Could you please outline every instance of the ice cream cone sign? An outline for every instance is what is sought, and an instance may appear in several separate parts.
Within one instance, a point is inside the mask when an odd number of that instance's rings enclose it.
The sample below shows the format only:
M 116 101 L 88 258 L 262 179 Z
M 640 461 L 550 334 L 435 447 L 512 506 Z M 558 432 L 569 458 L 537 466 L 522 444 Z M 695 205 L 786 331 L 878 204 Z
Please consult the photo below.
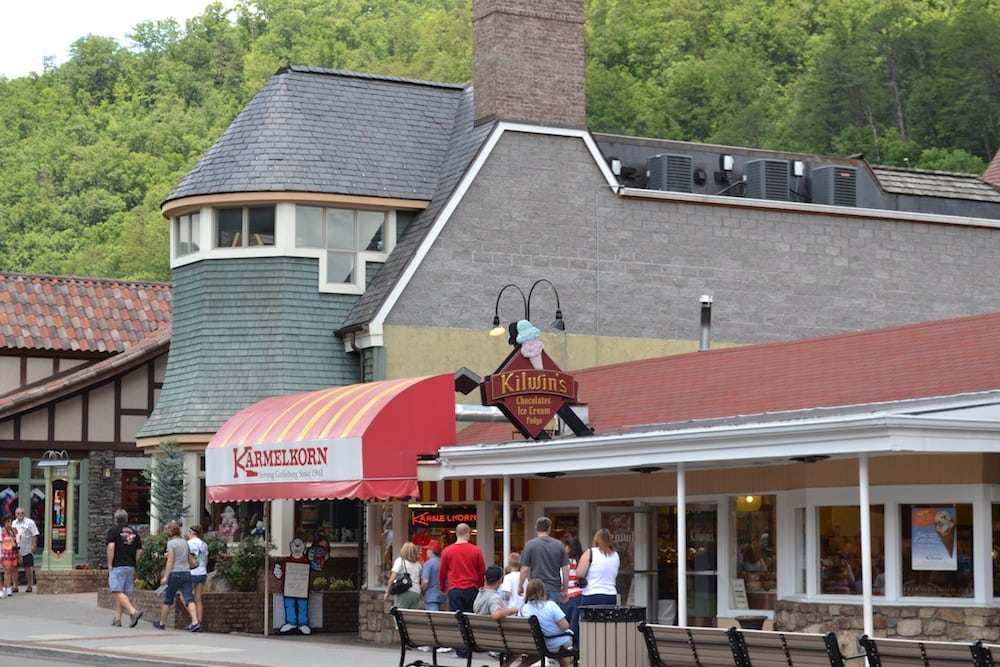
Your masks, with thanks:
M 542 370 L 543 366 L 542 353 L 544 349 L 544 343 L 539 339 L 541 333 L 539 329 L 533 325 L 527 320 L 521 320 L 517 322 L 517 334 L 516 341 L 520 346 L 520 354 L 524 357 L 529 360 L 533 367 L 538 370 Z
M 956 543 L 956 528 L 954 518 L 947 512 L 938 510 L 935 515 L 934 526 L 936 531 L 947 551 L 949 556 L 953 556 Z

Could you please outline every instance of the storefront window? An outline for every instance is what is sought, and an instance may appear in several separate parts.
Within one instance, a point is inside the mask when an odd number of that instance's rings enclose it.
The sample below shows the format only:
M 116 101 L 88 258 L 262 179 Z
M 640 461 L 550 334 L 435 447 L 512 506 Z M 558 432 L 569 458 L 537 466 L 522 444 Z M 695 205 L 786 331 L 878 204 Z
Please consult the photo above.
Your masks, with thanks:
M 523 505 L 511 505 L 511 532 L 510 547 L 513 552 L 521 552 L 525 541 L 525 526 L 524 521 L 525 511 Z M 503 537 L 504 533 L 503 508 L 501 504 L 494 504 L 494 553 L 492 562 L 497 564 L 506 565 L 503 553 Z M 558 539 L 565 539 L 556 528 L 558 524 L 557 514 L 549 515 L 553 520 L 553 530 L 552 535 Z M 575 522 L 576 514 L 572 514 Z
M 326 538 L 330 544 L 349 543 L 356 543 L 358 539 L 361 505 L 361 500 L 313 500 L 295 503 L 296 515 L 297 536 L 308 543 L 321 536 Z
M 819 532 L 820 573 L 820 592 L 827 594 L 861 594 L 862 586 L 860 506 L 822 506 L 817 508 Z M 872 591 L 874 595 L 884 595 L 884 506 L 878 505 L 870 507 L 872 568 L 873 576 Z
M 227 504 L 216 503 L 212 505 L 210 530 L 214 530 L 217 535 L 224 541 L 228 543 L 237 543 L 246 537 L 255 536 L 263 537 L 264 532 L 263 511 L 264 502 L 258 501 Z
M 130 523 L 135 524 L 146 525 L 150 524 L 150 484 L 141 470 L 124 469 L 122 473 L 122 508 L 128 513 Z
M 902 553 L 902 590 L 904 596 L 955 597 L 973 597 L 974 588 L 972 541 L 972 504 L 943 505 L 939 504 L 913 505 L 900 505 L 900 517 Z
M 993 582 L 993 593 L 994 597 L 1000 597 L 1000 505 L 994 504 L 992 507 L 992 557 Z
M 773 609 L 775 604 L 777 560 L 775 546 L 776 541 L 775 522 L 776 498 L 772 495 L 737 495 L 733 500 L 734 531 L 736 538 L 734 559 L 735 567 L 734 578 L 744 580 L 749 607 L 755 609 Z

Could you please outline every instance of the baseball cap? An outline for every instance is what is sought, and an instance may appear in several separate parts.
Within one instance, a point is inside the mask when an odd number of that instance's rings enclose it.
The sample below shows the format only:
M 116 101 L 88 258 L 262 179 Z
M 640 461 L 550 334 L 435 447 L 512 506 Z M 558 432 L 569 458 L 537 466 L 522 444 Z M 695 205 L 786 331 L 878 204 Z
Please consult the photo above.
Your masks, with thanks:
M 491 565 L 486 569 L 485 578 L 486 582 L 491 583 L 496 582 L 502 580 L 503 576 L 503 571 L 500 567 L 495 565 Z

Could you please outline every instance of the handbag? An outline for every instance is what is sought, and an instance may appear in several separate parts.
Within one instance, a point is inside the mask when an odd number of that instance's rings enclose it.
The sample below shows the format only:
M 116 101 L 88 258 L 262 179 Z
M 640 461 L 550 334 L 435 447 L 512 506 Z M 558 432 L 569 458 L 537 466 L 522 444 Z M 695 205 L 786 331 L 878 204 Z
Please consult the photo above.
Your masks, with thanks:
M 393 595 L 399 595 L 409 590 L 412 586 L 412 581 L 411 576 L 406 569 L 405 562 L 400 564 L 402 568 L 390 587 L 389 592 Z
M 588 585 L 588 581 L 586 577 L 577 577 L 577 585 L 580 589 L 584 589 Z M 589 566 L 593 564 L 592 562 L 593 556 L 591 552 L 591 561 L 588 566 L 589 571 Z M 590 551 L 592 550 L 587 550 Z

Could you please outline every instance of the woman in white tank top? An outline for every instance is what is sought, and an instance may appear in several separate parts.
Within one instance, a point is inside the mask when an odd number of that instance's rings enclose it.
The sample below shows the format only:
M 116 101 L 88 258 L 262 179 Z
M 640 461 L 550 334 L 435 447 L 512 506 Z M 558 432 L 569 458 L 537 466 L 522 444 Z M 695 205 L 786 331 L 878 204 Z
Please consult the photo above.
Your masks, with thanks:
M 580 606 L 607 605 L 617 605 L 617 595 L 616 580 L 620 565 L 619 555 L 614 547 L 610 530 L 603 528 L 596 532 L 592 547 L 583 553 L 577 566 L 576 573 L 578 580 L 586 579 Z M 579 638 L 579 613 L 575 617 L 574 638 Z

